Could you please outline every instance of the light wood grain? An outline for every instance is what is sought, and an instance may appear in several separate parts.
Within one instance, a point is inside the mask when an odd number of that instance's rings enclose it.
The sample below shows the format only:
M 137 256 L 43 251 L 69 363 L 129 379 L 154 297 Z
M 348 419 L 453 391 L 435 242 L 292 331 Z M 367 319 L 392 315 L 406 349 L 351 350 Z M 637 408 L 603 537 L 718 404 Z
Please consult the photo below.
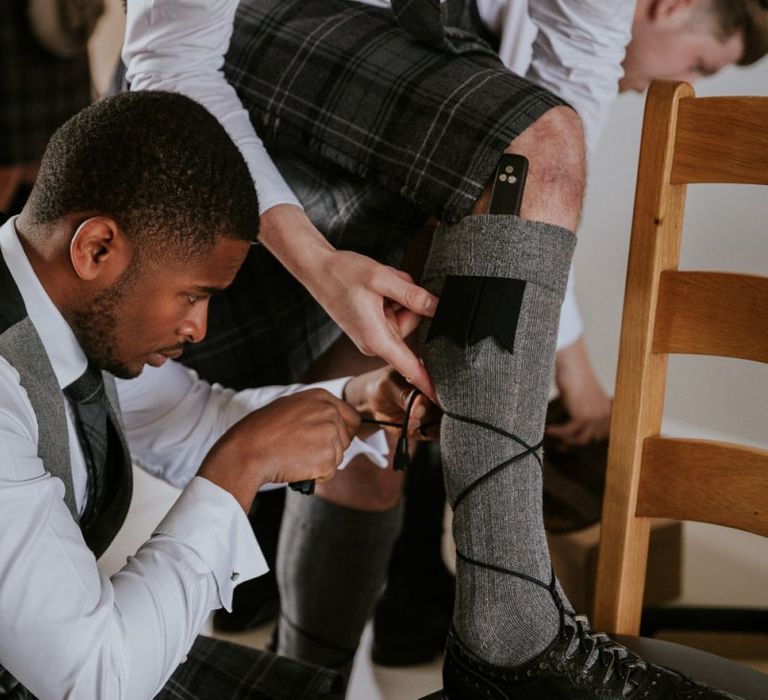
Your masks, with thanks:
M 718 524 L 768 536 L 768 451 L 723 442 L 656 437 L 645 440 L 636 515 L 646 517 L 661 517 Z
M 598 629 L 621 634 L 638 634 L 643 597 L 650 521 L 635 517 L 643 439 L 660 431 L 668 358 L 652 352 L 653 322 L 661 271 L 677 267 L 679 257 L 680 231 L 686 191 L 685 185 L 672 185 L 670 178 L 678 104 L 682 98 L 693 95 L 693 89 L 685 83 L 660 82 L 652 85 L 647 99 L 641 145 L 620 344 L 620 349 L 602 521 L 603 525 L 596 590 L 595 623 Z
M 653 344 L 653 353 L 682 353 L 721 356 L 764 362 L 768 362 L 768 277 L 749 275 L 692 271 L 668 271 L 661 274 Z
M 692 98 L 680 101 L 677 131 L 677 142 L 674 156 L 671 181 L 675 183 L 735 183 L 768 184 L 768 101 L 761 97 L 712 97 L 708 98 Z

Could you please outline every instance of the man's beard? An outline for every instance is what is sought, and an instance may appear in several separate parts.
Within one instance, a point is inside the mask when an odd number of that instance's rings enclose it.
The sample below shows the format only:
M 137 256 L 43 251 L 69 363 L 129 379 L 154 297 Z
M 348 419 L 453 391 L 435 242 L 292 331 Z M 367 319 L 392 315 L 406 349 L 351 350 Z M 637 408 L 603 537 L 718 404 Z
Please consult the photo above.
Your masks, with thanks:
M 119 310 L 135 276 L 130 268 L 113 285 L 101 291 L 82 309 L 73 312 L 69 320 L 74 333 L 89 362 L 98 368 L 108 372 L 121 379 L 130 379 L 139 375 L 142 368 L 135 370 L 128 367 L 115 353 L 118 347 L 117 328 L 117 321 Z

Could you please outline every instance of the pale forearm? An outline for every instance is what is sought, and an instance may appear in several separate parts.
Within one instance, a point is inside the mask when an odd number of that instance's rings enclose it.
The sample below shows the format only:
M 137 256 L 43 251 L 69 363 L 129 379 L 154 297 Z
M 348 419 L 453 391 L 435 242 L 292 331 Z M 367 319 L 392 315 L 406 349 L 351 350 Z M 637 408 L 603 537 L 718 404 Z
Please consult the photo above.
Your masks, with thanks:
M 301 208 L 290 204 L 280 204 L 261 214 L 258 240 L 312 293 L 314 274 L 336 250 L 315 227 Z

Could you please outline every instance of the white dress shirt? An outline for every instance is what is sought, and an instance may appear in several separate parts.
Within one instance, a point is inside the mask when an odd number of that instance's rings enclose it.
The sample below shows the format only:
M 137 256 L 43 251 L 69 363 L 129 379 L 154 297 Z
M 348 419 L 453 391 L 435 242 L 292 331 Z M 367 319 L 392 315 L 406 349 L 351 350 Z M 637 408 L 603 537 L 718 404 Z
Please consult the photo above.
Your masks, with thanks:
M 45 470 L 37 453 L 38 427 L 36 417 L 14 367 L 0 357 L 0 657 L 0 663 L 41 700 L 49 698 L 140 700 L 153 697 L 184 657 L 213 608 L 230 608 L 234 586 L 268 570 L 245 513 L 231 494 L 195 474 L 209 447 L 224 430 L 255 408 L 302 387 L 275 387 L 236 392 L 202 382 L 175 362 L 149 369 L 135 380 L 117 382 L 128 443 L 138 464 L 184 490 L 150 538 L 111 579 L 101 573 L 63 499 L 64 485 Z M 82 375 L 88 363 L 74 334 L 39 282 L 21 246 L 12 219 L 0 228 L 0 250 L 23 298 L 28 314 L 44 345 L 61 389 Z M 67 409 L 70 454 L 76 501 L 80 509 L 85 498 L 86 469 L 69 407 Z M 378 432 L 369 446 L 357 440 L 344 457 L 345 461 L 362 450 L 380 464 L 386 464 L 386 442 Z M 322 385 L 339 396 L 346 379 Z

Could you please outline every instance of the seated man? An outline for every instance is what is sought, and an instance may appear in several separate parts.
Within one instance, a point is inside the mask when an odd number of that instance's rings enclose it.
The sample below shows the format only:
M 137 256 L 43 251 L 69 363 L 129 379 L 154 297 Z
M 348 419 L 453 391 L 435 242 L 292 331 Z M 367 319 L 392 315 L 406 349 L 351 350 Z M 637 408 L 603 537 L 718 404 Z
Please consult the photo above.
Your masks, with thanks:
M 385 463 L 380 449 L 356 439 L 360 413 L 340 399 L 343 392 L 354 405 L 392 420 L 402 419 L 402 387 L 382 372 L 305 391 L 297 386 L 234 391 L 200 381 L 171 359 L 205 335 L 208 297 L 230 285 L 257 232 L 258 204 L 244 160 L 223 129 L 203 107 L 181 95 L 158 92 L 119 95 L 85 109 L 56 131 L 44 156 L 37 181 L 23 212 L 0 227 L 0 660 L 0 696 L 15 698 L 129 698 L 174 697 L 321 698 L 334 696 L 340 679 L 330 671 L 196 636 L 213 609 L 231 604 L 233 587 L 266 571 L 245 514 L 257 490 L 266 483 L 331 478 L 340 463 L 360 450 Z M 99 572 L 96 559 L 111 542 L 125 518 L 131 498 L 131 450 L 140 465 L 184 490 L 150 540 L 110 579 Z

